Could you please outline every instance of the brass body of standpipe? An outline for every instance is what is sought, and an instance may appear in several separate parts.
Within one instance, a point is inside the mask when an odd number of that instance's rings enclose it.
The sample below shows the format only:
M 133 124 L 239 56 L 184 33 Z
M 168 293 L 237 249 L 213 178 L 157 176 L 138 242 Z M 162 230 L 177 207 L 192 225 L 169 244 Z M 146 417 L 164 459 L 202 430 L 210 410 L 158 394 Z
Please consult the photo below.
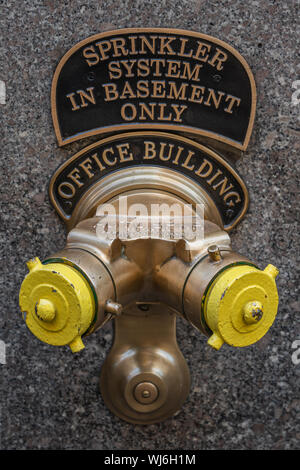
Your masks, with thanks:
M 118 236 L 109 240 L 99 234 L 101 194 L 85 200 L 78 212 L 80 221 L 70 230 L 65 248 L 40 263 L 38 259 L 28 262 L 30 272 L 23 282 L 20 294 L 20 304 L 29 329 L 44 342 L 55 345 L 69 344 L 73 352 L 81 351 L 85 337 L 102 327 L 109 319 L 114 319 L 115 332 L 113 345 L 102 367 L 100 386 L 102 395 L 108 407 L 121 418 L 132 423 L 148 424 L 160 421 L 175 413 L 187 397 L 190 385 L 189 370 L 176 341 L 176 316 L 184 318 L 208 337 L 208 344 L 218 350 L 224 342 L 234 346 L 245 346 L 256 342 L 267 332 L 274 320 L 277 311 L 278 297 L 274 279 L 279 271 L 270 264 L 263 272 L 246 258 L 232 251 L 228 233 L 222 229 L 218 211 L 203 190 L 196 202 L 204 205 L 204 237 L 192 241 L 138 236 L 123 239 Z M 168 188 L 144 188 L 125 191 L 115 191 L 105 202 L 114 205 L 118 217 L 119 195 L 127 196 L 128 204 L 144 204 L 148 207 L 154 203 L 161 203 L 185 205 L 187 199 Z

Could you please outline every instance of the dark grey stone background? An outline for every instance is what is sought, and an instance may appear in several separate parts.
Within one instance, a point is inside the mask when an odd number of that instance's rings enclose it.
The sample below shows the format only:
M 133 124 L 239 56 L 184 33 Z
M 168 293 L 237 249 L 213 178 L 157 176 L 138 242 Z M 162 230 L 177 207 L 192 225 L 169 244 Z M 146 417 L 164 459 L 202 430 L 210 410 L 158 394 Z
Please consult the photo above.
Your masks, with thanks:
M 6 343 L 7 363 L 0 366 L 1 388 L 1 449 L 299 449 L 299 366 L 292 362 L 292 343 L 300 338 L 298 285 L 299 225 L 299 182 L 297 178 L 299 146 L 299 105 L 292 105 L 292 82 L 300 78 L 299 41 L 299 3 L 295 1 L 253 1 L 157 0 L 59 1 L 18 0 L 0 1 L 1 47 L 0 80 L 6 81 L 7 103 L 1 106 L 1 264 L 2 268 L 1 291 L 0 339 Z M 183 28 L 213 35 L 231 44 L 245 57 L 253 71 L 258 89 L 258 106 L 253 135 L 248 149 L 236 165 L 249 187 L 251 206 L 248 214 L 232 234 L 233 247 L 257 262 L 262 269 L 271 262 L 281 270 L 278 279 L 280 306 L 275 324 L 260 342 L 247 348 L 233 349 L 225 345 L 218 353 L 206 346 L 206 339 L 183 321 L 178 321 L 178 341 L 191 369 L 192 383 L 190 396 L 179 414 L 163 423 L 147 427 L 131 425 L 121 421 L 106 409 L 97 388 L 101 364 L 111 345 L 112 333 L 110 328 L 97 332 L 86 341 L 86 350 L 73 356 L 68 348 L 55 348 L 39 342 L 25 327 L 18 306 L 18 291 L 26 270 L 25 261 L 34 256 L 44 257 L 63 247 L 66 233 L 47 198 L 47 183 L 55 167 L 90 141 L 73 144 L 61 149 L 57 146 L 50 115 L 50 86 L 55 67 L 63 54 L 77 42 L 93 34 L 106 30 L 134 26 L 142 27 L 157 26 Z

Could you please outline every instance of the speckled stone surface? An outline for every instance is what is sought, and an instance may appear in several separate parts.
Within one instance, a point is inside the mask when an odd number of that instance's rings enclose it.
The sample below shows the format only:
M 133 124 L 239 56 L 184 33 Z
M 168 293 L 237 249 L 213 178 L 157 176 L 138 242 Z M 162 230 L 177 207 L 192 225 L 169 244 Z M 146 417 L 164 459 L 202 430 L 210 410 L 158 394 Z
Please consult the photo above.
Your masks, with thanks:
M 1 288 L 0 340 L 6 342 L 6 365 L 0 364 L 0 448 L 8 449 L 299 449 L 300 367 L 292 362 L 292 343 L 299 338 L 299 273 L 297 259 L 299 252 L 299 181 L 299 105 L 292 105 L 293 82 L 300 78 L 299 61 L 299 3 L 295 1 L 227 1 L 183 0 L 95 1 L 10 0 L 1 3 L 0 79 L 7 84 L 6 104 L 0 104 L 1 126 Z M 248 214 L 231 235 L 234 249 L 256 261 L 262 269 L 270 262 L 279 267 L 280 310 L 274 326 L 260 342 L 247 348 L 235 349 L 225 346 L 218 352 L 209 348 L 204 337 L 183 321 L 178 321 L 178 341 L 191 369 L 192 383 L 190 396 L 179 414 L 163 423 L 147 427 L 131 425 L 121 421 L 107 410 L 98 391 L 98 379 L 101 365 L 111 345 L 112 333 L 110 326 L 88 338 L 84 352 L 73 356 L 67 348 L 55 348 L 39 342 L 27 329 L 21 318 L 18 306 L 18 291 L 26 270 L 25 261 L 36 255 L 42 258 L 64 246 L 66 232 L 47 198 L 47 183 L 55 167 L 90 141 L 73 144 L 61 149 L 57 146 L 50 115 L 50 86 L 55 67 L 63 54 L 78 41 L 101 31 L 132 26 L 158 26 L 183 28 L 210 34 L 231 44 L 245 57 L 253 71 L 258 89 L 258 106 L 253 135 L 248 149 L 236 165 L 249 187 L 251 204 Z

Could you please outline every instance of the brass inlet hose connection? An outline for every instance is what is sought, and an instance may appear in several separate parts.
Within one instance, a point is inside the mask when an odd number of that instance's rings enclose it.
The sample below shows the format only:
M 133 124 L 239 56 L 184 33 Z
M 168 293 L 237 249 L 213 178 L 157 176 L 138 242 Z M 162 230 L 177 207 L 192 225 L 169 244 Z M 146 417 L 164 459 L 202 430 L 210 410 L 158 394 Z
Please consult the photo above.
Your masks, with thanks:
M 94 319 L 96 310 L 96 300 L 89 282 L 78 270 L 71 266 L 56 262 L 43 265 L 39 259 L 35 258 L 27 263 L 29 272 L 22 284 L 20 295 L 20 305 L 28 327 L 32 333 L 42 341 L 52 345 L 69 345 L 73 353 L 77 352 L 84 348 L 81 337 L 87 330 Z
M 232 262 L 233 253 L 226 252 L 216 261 L 210 255 L 199 263 L 191 273 L 186 284 L 183 297 L 184 313 L 191 323 L 209 336 L 208 344 L 218 351 L 224 343 L 237 347 L 242 347 L 250 345 L 256 342 L 264 336 L 274 322 L 278 306 L 278 296 L 275 279 L 278 274 L 277 268 L 270 264 L 262 271 L 249 262 L 243 260 Z M 194 301 L 197 295 L 201 298 L 201 302 Z

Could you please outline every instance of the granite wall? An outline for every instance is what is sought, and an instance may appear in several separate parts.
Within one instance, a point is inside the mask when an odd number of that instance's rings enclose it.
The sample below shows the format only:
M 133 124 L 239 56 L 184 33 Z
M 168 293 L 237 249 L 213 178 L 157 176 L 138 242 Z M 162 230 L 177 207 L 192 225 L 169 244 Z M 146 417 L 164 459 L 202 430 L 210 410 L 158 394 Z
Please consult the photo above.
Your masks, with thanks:
M 6 101 L 2 93 L 0 100 L 1 126 L 1 285 L 0 344 L 2 349 L 1 362 L 4 362 L 4 342 L 6 347 L 6 364 L 0 364 L 1 449 L 294 449 L 299 448 L 300 429 L 296 419 L 299 408 L 299 356 L 292 347 L 299 338 L 298 258 L 299 250 L 299 178 L 299 104 L 292 102 L 293 82 L 300 78 L 299 61 L 299 3 L 295 0 L 278 1 L 138 0 L 113 0 L 101 1 L 9 0 L 1 3 L 0 79 L 6 84 Z M 26 270 L 25 262 L 34 255 L 42 258 L 64 246 L 66 232 L 47 198 L 47 183 L 55 167 L 89 142 L 74 143 L 64 148 L 58 148 L 53 129 L 50 111 L 50 86 L 55 67 L 65 51 L 82 39 L 105 30 L 133 27 L 159 26 L 188 29 L 212 35 L 229 43 L 245 57 L 253 71 L 258 89 L 258 108 L 253 134 L 248 149 L 236 165 L 249 187 L 251 202 L 248 214 L 232 234 L 233 248 L 257 262 L 262 269 L 271 262 L 281 270 L 278 279 L 280 306 L 275 324 L 260 342 L 247 348 L 235 349 L 225 346 L 218 352 L 209 348 L 204 337 L 183 321 L 178 321 L 178 341 L 192 371 L 192 384 L 190 396 L 179 414 L 163 423 L 147 427 L 131 425 L 121 421 L 107 410 L 98 391 L 98 378 L 102 362 L 111 345 L 113 331 L 108 327 L 90 337 L 82 354 L 74 355 L 66 348 L 55 348 L 39 342 L 26 328 L 18 308 L 18 291 Z

